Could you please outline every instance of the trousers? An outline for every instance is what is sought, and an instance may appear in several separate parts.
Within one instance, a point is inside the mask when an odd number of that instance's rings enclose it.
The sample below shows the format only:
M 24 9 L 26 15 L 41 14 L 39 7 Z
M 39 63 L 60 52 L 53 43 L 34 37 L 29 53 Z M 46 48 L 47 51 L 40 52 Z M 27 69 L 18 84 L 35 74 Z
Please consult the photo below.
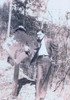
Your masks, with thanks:
M 52 65 L 50 60 L 48 56 L 40 56 L 39 58 L 38 56 L 37 63 L 37 68 L 38 66 L 37 74 L 36 87 L 36 100 L 44 100 L 45 96 L 46 96 L 47 88 L 49 80 L 49 79 L 51 72 L 51 67 Z

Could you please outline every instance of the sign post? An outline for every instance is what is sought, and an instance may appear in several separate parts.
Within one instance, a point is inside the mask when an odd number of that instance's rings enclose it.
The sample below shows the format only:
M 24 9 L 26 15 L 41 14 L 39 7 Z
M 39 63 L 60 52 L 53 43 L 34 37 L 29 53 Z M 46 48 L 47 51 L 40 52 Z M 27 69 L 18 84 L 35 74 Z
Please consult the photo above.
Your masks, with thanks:
M 8 26 L 7 33 L 7 37 L 9 37 L 10 33 L 11 22 L 12 10 L 12 1 L 14 0 L 10 0 L 10 3 L 9 14 Z

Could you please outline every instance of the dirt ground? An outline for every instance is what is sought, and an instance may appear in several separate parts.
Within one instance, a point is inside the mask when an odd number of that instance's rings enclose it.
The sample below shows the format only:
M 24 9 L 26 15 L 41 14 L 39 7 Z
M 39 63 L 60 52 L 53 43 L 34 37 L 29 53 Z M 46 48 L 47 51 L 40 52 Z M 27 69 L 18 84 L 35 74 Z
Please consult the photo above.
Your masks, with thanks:
M 12 100 L 11 96 L 12 92 L 13 84 L 12 86 L 13 80 L 14 67 L 7 63 L 6 60 L 0 60 L 0 100 Z M 17 98 L 16 100 L 29 100 L 27 99 L 32 100 L 33 100 L 35 96 L 35 84 L 31 85 L 32 82 L 31 81 L 27 79 L 28 78 L 22 74 L 22 76 L 20 73 L 19 80 L 20 78 L 22 79 L 18 81 L 20 81 L 20 83 L 21 87 L 19 88 L 21 88 Z M 24 76 L 24 78 L 22 77 Z
M 19 93 L 16 99 L 12 99 L 13 82 L 13 76 L 14 70 L 14 66 L 11 66 L 8 62 L 7 64 L 7 59 L 6 59 L 7 57 L 5 52 L 4 55 L 0 55 L 2 56 L 0 59 L 0 100 L 35 100 L 35 83 L 33 81 L 29 80 L 29 78 L 23 74 L 22 70 L 20 69 L 19 81 L 20 89 Z M 53 91 L 55 87 L 55 82 L 54 80 L 51 88 L 50 87 L 48 84 L 48 89 L 46 95 L 45 100 L 70 100 L 70 91 L 69 93 L 70 89 L 70 83 L 69 79 L 67 79 L 64 85 L 64 88 L 62 83 L 60 86 L 55 92 Z

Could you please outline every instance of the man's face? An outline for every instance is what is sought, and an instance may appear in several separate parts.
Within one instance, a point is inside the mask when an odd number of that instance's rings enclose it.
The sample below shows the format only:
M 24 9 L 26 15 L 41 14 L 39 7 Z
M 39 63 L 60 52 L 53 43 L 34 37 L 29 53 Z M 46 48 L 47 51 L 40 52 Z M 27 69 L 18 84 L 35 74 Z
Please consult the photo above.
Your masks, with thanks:
M 43 39 L 44 35 L 40 30 L 37 34 L 37 40 L 40 41 Z

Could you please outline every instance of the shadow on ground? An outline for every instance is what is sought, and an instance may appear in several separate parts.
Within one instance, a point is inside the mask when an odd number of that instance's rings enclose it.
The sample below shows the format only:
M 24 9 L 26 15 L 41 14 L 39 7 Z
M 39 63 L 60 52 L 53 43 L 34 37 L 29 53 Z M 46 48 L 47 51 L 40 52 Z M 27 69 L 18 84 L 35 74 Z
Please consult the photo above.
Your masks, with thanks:
M 18 88 L 18 95 L 20 91 L 22 87 L 22 86 L 27 84 L 34 85 L 36 84 L 36 81 L 32 81 L 27 79 L 28 78 L 21 78 L 23 79 L 19 79 L 18 84 L 19 85 Z

